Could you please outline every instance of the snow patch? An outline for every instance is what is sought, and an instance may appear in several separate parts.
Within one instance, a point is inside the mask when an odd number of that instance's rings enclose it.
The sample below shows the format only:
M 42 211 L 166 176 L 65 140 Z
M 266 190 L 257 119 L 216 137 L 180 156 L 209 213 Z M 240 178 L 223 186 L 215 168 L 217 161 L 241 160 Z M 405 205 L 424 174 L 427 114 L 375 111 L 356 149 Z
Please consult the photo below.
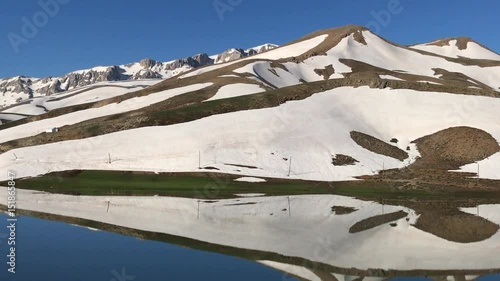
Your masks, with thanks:
M 264 193 L 246 193 L 244 194 L 235 194 L 236 196 L 241 197 L 261 197 L 267 195 Z
M 266 180 L 264 179 L 252 177 L 244 177 L 236 179 L 233 181 L 244 182 L 251 182 L 255 183 L 266 182 Z
M 266 91 L 259 86 L 259 85 L 252 84 L 236 83 L 238 84 L 234 84 L 226 85 L 220 88 L 216 94 L 216 95 L 206 101 L 218 100 L 223 99 L 241 96 L 254 94 Z

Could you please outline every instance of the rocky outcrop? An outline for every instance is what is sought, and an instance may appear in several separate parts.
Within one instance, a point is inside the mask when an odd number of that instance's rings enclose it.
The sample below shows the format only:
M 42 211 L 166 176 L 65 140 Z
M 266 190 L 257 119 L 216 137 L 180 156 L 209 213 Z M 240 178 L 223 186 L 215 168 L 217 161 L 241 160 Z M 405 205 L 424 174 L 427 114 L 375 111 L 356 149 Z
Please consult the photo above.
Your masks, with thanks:
M 214 60 L 209 57 L 206 53 L 201 53 L 203 54 L 199 54 L 192 57 L 193 60 L 197 62 L 200 66 L 209 65 L 214 63 Z
M 4 94 L 8 92 L 15 93 L 21 93 L 28 94 L 31 98 L 33 94 L 33 90 L 30 88 L 32 81 L 31 83 L 31 79 L 21 79 L 24 77 L 18 77 L 10 79 L 0 80 L 0 93 Z
M 235 60 L 248 56 L 248 53 L 246 52 L 242 49 L 230 49 L 218 55 L 215 61 L 217 62 L 215 63 L 223 63 Z
M 139 63 L 143 68 L 148 69 L 149 69 L 153 67 L 158 64 L 158 62 L 152 59 L 147 58 L 142 60 Z

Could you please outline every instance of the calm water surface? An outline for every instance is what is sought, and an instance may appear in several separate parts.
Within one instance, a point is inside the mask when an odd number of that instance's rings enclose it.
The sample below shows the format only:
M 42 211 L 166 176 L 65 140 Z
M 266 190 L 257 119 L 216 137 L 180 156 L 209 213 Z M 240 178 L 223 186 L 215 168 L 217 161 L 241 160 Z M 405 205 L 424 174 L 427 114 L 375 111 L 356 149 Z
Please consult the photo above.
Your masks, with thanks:
M 17 257 L 16 274 L 7 273 L 7 244 L 4 236 L 0 236 L 1 262 L 0 280 L 25 281 L 73 281 L 85 280 L 122 281 L 145 280 L 197 280 L 212 281 L 236 280 L 243 281 L 264 280 L 289 281 L 296 280 L 278 271 L 252 261 L 230 256 L 190 249 L 162 242 L 146 241 L 113 233 L 93 230 L 60 222 L 56 222 L 29 217 L 19 217 L 17 228 Z M 394 278 L 390 281 L 431 281 L 432 279 L 421 277 L 413 278 Z M 493 281 L 500 280 L 500 275 L 491 275 L 478 278 L 477 281 Z M 2 227 L 6 224 L 7 215 L 1 214 L 0 219 Z M 4 226 L 0 233 L 6 235 Z
M 27 217 L 19 217 L 17 233 L 17 274 L 7 274 L 7 247 L 5 239 L 0 242 L 1 254 L 1 265 L 0 280 L 27 281 L 77 281 L 82 280 L 125 281 L 140 280 L 211 280 L 215 281 L 228 280 L 271 280 L 282 281 L 283 273 L 251 261 L 224 255 L 194 250 L 160 242 L 147 241 L 108 232 L 90 230 L 85 228 L 62 223 Z M 123 269 L 129 279 L 119 280 L 113 273 L 121 274 Z M 0 218 L 3 227 L 7 218 L 3 213 Z M 295 280 L 286 276 L 285 280 Z M 1 233 L 5 234 L 4 227 Z

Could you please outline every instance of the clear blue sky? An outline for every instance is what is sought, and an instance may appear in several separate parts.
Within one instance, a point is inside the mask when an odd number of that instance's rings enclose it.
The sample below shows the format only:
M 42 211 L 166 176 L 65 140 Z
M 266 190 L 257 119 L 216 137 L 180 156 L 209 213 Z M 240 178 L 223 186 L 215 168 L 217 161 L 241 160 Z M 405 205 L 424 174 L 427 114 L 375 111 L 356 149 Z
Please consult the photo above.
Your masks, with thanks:
M 75 70 L 100 65 L 124 64 L 148 57 L 163 61 L 189 56 L 201 52 L 212 54 L 233 47 L 249 47 L 268 42 L 282 44 L 319 29 L 335 27 L 350 24 L 366 25 L 375 20 L 372 11 L 387 10 L 389 2 L 398 0 L 196 0 L 166 0 L 40 0 L 44 2 L 55 1 L 66 2 L 53 17 L 49 16 L 48 23 L 40 28 L 36 34 L 22 43 L 18 43 L 19 53 L 15 52 L 9 38 L 12 33 L 22 36 L 23 16 L 33 23 L 33 16 L 38 15 L 38 23 L 43 23 L 44 17 L 37 12 L 43 11 L 36 0 L 3 0 L 0 12 L 0 77 L 23 75 L 39 77 L 60 75 Z M 419 0 L 399 0 L 403 10 L 398 14 L 393 14 L 390 23 L 380 28 L 379 35 L 400 44 L 421 43 L 439 38 L 467 35 L 500 53 L 500 0 L 457 0 L 451 1 Z M 222 21 L 214 5 L 215 1 L 222 10 L 224 4 L 236 6 L 223 13 Z

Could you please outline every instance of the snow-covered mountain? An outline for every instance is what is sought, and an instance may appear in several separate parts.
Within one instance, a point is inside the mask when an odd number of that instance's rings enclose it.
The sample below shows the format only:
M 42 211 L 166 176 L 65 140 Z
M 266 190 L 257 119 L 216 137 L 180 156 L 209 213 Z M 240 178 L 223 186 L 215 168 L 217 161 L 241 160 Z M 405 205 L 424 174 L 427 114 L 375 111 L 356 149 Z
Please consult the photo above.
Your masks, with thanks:
M 31 100 L 2 112 L 1 119 L 8 120 L 7 115 L 40 115 L 0 131 L 0 148 L 2 152 L 14 151 L 18 158 L 13 159 L 10 153 L 0 154 L 0 167 L 17 169 L 19 176 L 33 176 L 55 171 L 78 169 L 135 170 L 166 172 L 193 172 L 205 167 L 221 172 L 253 176 L 332 181 L 347 180 L 366 175 L 376 175 L 382 169 L 399 169 L 410 166 L 432 169 L 475 171 L 478 162 L 482 166 L 480 177 L 498 179 L 500 127 L 499 121 L 500 93 L 500 61 L 485 54 L 490 51 L 479 44 L 459 44 L 458 50 L 470 51 L 466 55 L 449 56 L 392 43 L 359 26 L 347 26 L 317 32 L 278 48 L 247 57 L 253 51 L 231 50 L 217 58 L 217 63 L 195 68 L 137 92 L 108 92 L 108 100 L 102 93 L 86 92 L 52 100 Z M 165 70 L 165 65 L 145 60 L 134 67 Z M 34 113 L 39 107 L 60 109 L 55 114 Z M 121 160 L 110 164 L 100 158 L 110 153 Z M 95 142 L 93 149 L 74 153 L 79 147 Z M 57 134 L 43 134 L 46 128 L 62 128 Z M 221 63 L 235 54 L 243 58 Z M 225 163 L 235 163 L 244 167 L 236 167 Z M 437 152 L 432 149 L 437 147 L 443 150 Z
M 0 108 L 8 106 L 38 96 L 46 96 L 71 90 L 101 82 L 149 79 L 164 79 L 172 77 L 192 69 L 208 65 L 231 61 L 268 51 L 279 46 L 272 44 L 265 44 L 259 46 L 247 49 L 230 49 L 220 54 L 210 56 L 204 53 L 185 58 L 167 62 L 161 62 L 147 58 L 135 63 L 125 64 L 126 65 L 101 66 L 72 72 L 60 77 L 55 77 L 37 78 L 21 76 L 3 79 L 0 79 L 0 92 L 2 96 L 0 99 Z

